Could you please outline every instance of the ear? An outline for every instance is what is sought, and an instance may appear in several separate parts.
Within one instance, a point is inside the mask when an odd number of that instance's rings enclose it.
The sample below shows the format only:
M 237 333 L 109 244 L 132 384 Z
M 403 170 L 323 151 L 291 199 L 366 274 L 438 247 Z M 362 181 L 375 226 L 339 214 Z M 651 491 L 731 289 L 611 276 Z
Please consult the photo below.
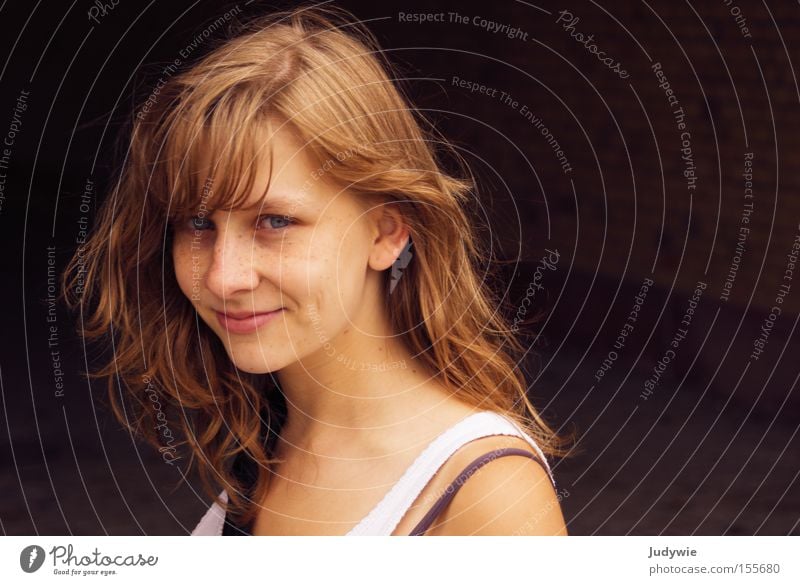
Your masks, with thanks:
M 397 205 L 383 204 L 373 210 L 371 214 L 375 223 L 375 230 L 376 235 L 370 252 L 368 264 L 373 270 L 382 271 L 390 268 L 400 255 L 409 240 L 409 230 Z

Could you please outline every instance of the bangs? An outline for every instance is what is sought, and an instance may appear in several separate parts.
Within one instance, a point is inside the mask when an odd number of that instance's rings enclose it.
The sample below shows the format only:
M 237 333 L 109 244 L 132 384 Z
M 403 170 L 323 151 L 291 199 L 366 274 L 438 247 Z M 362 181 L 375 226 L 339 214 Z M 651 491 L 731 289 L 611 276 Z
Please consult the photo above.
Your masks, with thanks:
M 160 216 L 170 221 L 185 219 L 201 210 L 208 215 L 217 209 L 231 210 L 241 207 L 249 199 L 262 166 L 268 161 L 271 175 L 272 149 L 269 143 L 270 121 L 259 104 L 234 89 L 208 103 L 184 102 L 166 116 L 161 132 L 157 132 L 150 147 L 157 153 L 153 158 L 149 195 Z

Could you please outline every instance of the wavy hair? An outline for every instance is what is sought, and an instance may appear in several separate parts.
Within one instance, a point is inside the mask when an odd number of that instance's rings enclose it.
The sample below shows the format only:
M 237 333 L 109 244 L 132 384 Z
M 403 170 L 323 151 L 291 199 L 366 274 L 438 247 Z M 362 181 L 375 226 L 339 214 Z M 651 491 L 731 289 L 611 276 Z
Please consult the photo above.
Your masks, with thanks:
M 302 7 L 274 13 L 237 26 L 202 58 L 181 70 L 167 71 L 133 116 L 127 153 L 85 246 L 76 252 L 63 274 L 63 300 L 73 309 L 81 308 L 83 337 L 91 340 L 112 339 L 113 356 L 89 375 L 108 378 L 109 403 L 120 422 L 155 446 L 161 445 L 154 422 L 164 417 L 163 409 L 178 413 L 181 440 L 176 444 L 190 452 L 189 469 L 196 463 L 204 487 L 213 498 L 222 485 L 229 493 L 228 512 L 244 524 L 253 519 L 267 487 L 268 473 L 261 473 L 246 487 L 233 471 L 233 461 L 242 451 L 265 471 L 275 462 L 273 447 L 286 414 L 285 401 L 274 376 L 249 374 L 234 367 L 217 335 L 200 320 L 177 284 L 171 258 L 172 222 L 197 209 L 200 196 L 209 210 L 235 208 L 251 193 L 262 128 L 274 114 L 288 121 L 333 179 L 361 195 L 399 204 L 413 241 L 413 258 L 386 304 L 395 331 L 450 391 L 476 408 L 495 411 L 511 418 L 533 437 L 547 455 L 565 456 L 568 441 L 548 426 L 528 399 L 526 379 L 518 366 L 526 351 L 487 282 L 481 279 L 481 260 L 490 259 L 486 244 L 480 242 L 467 210 L 476 183 L 462 157 L 409 102 L 396 82 L 373 34 L 347 12 L 337 8 Z M 461 176 L 446 172 L 443 154 L 450 154 Z

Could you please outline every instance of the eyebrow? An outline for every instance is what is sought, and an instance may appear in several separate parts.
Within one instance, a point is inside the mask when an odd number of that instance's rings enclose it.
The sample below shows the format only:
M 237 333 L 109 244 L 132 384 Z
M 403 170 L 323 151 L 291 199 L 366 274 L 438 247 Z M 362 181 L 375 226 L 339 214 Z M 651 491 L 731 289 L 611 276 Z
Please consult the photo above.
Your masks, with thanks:
M 284 194 L 268 194 L 263 198 L 248 206 L 244 206 L 237 209 L 248 211 L 259 209 L 267 210 L 272 209 L 289 207 L 302 208 L 305 206 L 301 198 L 289 196 Z

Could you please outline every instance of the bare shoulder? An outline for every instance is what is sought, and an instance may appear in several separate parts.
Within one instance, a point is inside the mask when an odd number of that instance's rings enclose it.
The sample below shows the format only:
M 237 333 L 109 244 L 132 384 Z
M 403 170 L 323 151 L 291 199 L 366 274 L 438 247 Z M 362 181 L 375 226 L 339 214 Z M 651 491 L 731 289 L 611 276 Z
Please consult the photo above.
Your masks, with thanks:
M 568 535 L 560 505 L 560 497 L 555 490 L 549 476 L 541 464 L 528 457 L 517 455 L 508 455 L 489 461 L 472 474 L 459 489 L 453 499 L 428 532 L 431 535 Z M 504 436 L 492 436 L 473 441 L 462 448 L 454 457 L 449 469 L 454 480 L 461 471 L 475 459 L 495 449 L 510 447 L 523 449 L 538 456 L 529 443 L 520 437 Z

